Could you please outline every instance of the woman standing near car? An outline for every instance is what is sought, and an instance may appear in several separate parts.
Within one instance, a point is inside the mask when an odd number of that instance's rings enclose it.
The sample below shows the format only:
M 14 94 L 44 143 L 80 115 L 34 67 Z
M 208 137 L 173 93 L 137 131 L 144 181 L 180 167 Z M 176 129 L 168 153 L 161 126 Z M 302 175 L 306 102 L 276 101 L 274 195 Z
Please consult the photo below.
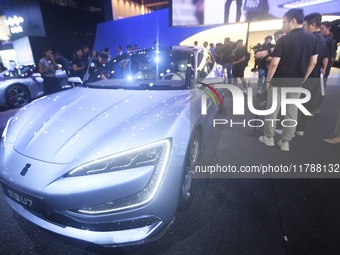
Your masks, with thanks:
M 74 58 L 72 61 L 72 66 L 73 74 L 78 77 L 83 78 L 85 67 L 86 64 L 83 59 L 83 51 L 81 47 L 80 47 L 76 49 L 74 54 Z
M 43 53 L 44 57 L 39 60 L 39 72 L 42 76 L 44 80 L 44 91 L 46 95 L 61 91 L 61 85 L 59 80 L 56 76 L 56 71 L 58 68 L 58 66 L 56 62 L 52 53 L 52 51 L 50 48 L 46 47 L 45 49 L 44 47 Z

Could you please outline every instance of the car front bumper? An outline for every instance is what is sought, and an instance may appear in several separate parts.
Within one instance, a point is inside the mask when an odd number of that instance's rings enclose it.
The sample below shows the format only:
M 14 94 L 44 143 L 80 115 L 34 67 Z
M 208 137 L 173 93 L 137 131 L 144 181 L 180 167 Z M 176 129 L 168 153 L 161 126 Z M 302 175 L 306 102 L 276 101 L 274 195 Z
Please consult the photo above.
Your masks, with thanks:
M 167 224 L 160 220 L 153 223 L 153 224 L 135 228 L 112 231 L 93 231 L 85 228 L 81 229 L 68 226 L 57 225 L 37 216 L 24 208 L 24 207 L 4 196 L 6 200 L 15 211 L 22 216 L 33 223 L 47 230 L 69 237 L 105 246 L 119 246 L 140 244 L 161 238 L 174 221 L 174 219 Z M 138 218 L 129 220 L 130 223 L 138 221 Z M 125 224 L 122 220 L 121 222 L 116 222 L 119 224 Z
M 39 173 L 46 169 L 58 173 L 57 169 L 64 167 L 62 166 L 30 159 L 10 149 L 11 153 L 4 153 L 6 160 L 1 156 L 0 165 L 5 162 L 10 162 L 10 169 L 3 167 L 0 173 L 0 177 L 5 199 L 17 213 L 38 226 L 61 235 L 105 246 L 119 246 L 139 244 L 155 240 L 161 238 L 173 221 L 176 210 L 180 181 L 176 180 L 171 182 L 164 181 L 155 198 L 147 204 L 127 210 L 96 214 L 84 214 L 72 208 L 83 208 L 82 204 L 91 199 L 97 200 L 106 193 L 111 193 L 106 188 L 98 192 L 93 193 L 96 189 L 95 182 L 101 182 L 101 189 L 106 182 L 102 178 L 98 180 L 91 177 L 87 183 L 83 179 L 88 177 L 56 178 L 57 174 L 46 181 Z M 135 189 L 140 190 L 139 184 L 144 186 L 141 176 L 145 179 L 150 179 L 149 170 L 143 174 L 131 179 L 133 185 L 129 185 L 126 189 L 133 193 Z M 170 161 L 169 167 L 172 171 L 166 171 L 165 179 L 174 177 L 174 173 L 180 177 L 182 172 L 173 170 L 181 169 L 180 160 Z M 38 169 L 31 167 L 25 176 L 20 175 L 20 171 L 27 161 Z M 127 183 L 129 179 L 125 179 L 121 176 L 114 178 L 113 175 L 109 182 L 119 181 Z M 80 178 L 77 184 L 83 184 L 84 191 L 73 183 L 75 178 Z M 176 155 L 182 159 L 182 151 Z M 112 174 L 118 173 L 109 173 L 109 175 L 102 175 L 106 178 Z M 29 203 L 38 205 L 38 207 L 31 206 Z M 122 188 L 118 188 L 119 192 L 123 192 Z M 126 175 L 126 178 L 131 178 L 131 175 Z M 4 146 L 1 141 L 0 147 Z M 53 178 L 57 180 L 52 182 Z

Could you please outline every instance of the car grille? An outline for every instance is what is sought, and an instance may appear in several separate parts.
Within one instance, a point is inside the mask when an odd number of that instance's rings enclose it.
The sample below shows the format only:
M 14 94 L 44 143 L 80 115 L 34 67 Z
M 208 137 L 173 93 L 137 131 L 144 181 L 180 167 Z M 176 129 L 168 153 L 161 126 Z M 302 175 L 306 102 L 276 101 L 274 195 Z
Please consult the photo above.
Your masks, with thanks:
M 31 211 L 33 213 L 37 216 L 41 218 L 54 224 L 60 225 L 61 227 L 65 227 L 65 226 L 92 231 L 119 231 L 123 230 L 140 228 L 148 226 L 155 225 L 161 222 L 159 218 L 155 216 L 150 216 L 122 221 L 113 222 L 99 223 L 87 223 L 78 221 L 72 218 L 66 216 L 62 214 L 55 212 L 49 215 L 44 217 L 43 218 L 41 214 L 37 214 Z

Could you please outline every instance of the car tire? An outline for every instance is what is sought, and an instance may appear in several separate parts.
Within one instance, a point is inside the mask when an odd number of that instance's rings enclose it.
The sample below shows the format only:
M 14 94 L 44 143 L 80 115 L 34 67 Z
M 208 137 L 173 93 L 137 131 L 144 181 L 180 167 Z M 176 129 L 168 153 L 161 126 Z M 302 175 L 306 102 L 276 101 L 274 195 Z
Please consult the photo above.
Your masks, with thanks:
M 30 95 L 29 90 L 25 87 L 21 85 L 11 85 L 7 90 L 5 95 L 6 97 L 6 101 L 9 107 L 12 108 L 18 108 L 23 106 L 29 103 L 30 101 Z
M 179 198 L 178 206 L 178 210 L 181 211 L 187 208 L 190 204 L 192 202 L 197 184 L 197 173 L 195 173 L 195 165 L 197 164 L 200 157 L 202 148 L 201 139 L 200 133 L 196 130 L 191 138 L 188 150 L 186 154 L 185 162 L 183 172 L 182 182 L 181 182 Z

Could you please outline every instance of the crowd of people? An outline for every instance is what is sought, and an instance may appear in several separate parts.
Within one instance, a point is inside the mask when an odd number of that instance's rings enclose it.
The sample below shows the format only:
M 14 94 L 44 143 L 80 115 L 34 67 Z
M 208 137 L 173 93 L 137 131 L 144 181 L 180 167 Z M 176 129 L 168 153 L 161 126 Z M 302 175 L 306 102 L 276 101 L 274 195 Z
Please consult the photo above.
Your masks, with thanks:
M 320 108 L 325 95 L 325 89 L 332 64 L 335 60 L 337 47 L 331 32 L 332 23 L 327 21 L 322 22 L 322 16 L 318 13 L 312 13 L 305 16 L 302 9 L 291 9 L 284 16 L 282 29 L 274 33 L 275 44 L 271 42 L 273 38 L 270 34 L 264 38 L 264 44 L 260 43 L 253 47 L 255 58 L 255 66 L 251 71 L 258 72 L 257 94 L 264 94 L 265 101 L 259 103 L 259 107 L 266 107 L 267 111 L 275 103 L 280 106 L 281 90 L 288 87 L 302 87 L 310 92 L 311 98 L 303 105 L 312 116 L 320 112 Z M 227 77 L 227 83 L 237 85 L 237 78 L 241 79 L 244 93 L 247 94 L 247 86 L 244 76 L 244 70 L 247 65 L 247 52 L 241 39 L 234 43 L 229 38 L 225 38 L 224 43 L 217 43 L 215 48 L 211 43 L 209 49 L 218 63 L 222 65 Z M 281 129 L 276 129 L 275 123 L 266 120 L 264 130 L 264 136 L 259 137 L 260 141 L 268 146 L 275 146 L 274 137 L 275 133 L 282 135 L 278 145 L 282 151 L 289 151 L 289 141 L 296 136 L 303 136 L 309 116 L 301 111 L 293 104 L 288 104 L 284 118 L 287 125 Z M 323 141 L 334 144 L 340 143 L 340 109 L 335 131 L 336 137 Z M 287 93 L 287 99 L 295 100 L 304 98 L 305 94 L 297 93 Z M 276 108 L 274 112 L 266 117 L 266 119 L 277 119 L 281 107 Z M 203 47 L 208 47 L 208 42 L 204 42 Z M 277 102 L 273 102 L 273 98 L 277 98 Z
M 106 65 L 112 58 L 110 49 L 107 47 L 98 52 L 95 50 L 90 50 L 88 46 L 84 44 L 78 47 L 74 51 L 73 58 L 71 61 L 57 52 L 53 53 L 52 49 L 48 47 L 43 49 L 43 56 L 39 61 L 38 70 L 44 79 L 44 88 L 45 94 L 51 94 L 62 90 L 63 81 L 58 77 L 57 73 L 61 70 L 65 73 L 65 77 L 76 76 L 81 78 L 83 82 L 86 81 L 93 81 L 99 79 L 107 79 L 109 76 L 109 72 L 97 74 L 96 72 L 102 67 Z M 137 44 L 128 44 L 126 47 L 126 52 L 123 52 L 123 46 L 117 46 L 117 53 L 115 57 L 121 56 L 137 50 L 139 49 Z
M 203 42 L 203 47 L 207 48 L 209 44 L 209 50 L 214 57 L 217 63 L 221 65 L 226 73 L 227 83 L 237 85 L 238 79 L 240 79 L 243 87 L 243 92 L 247 95 L 247 89 L 248 85 L 244 77 L 244 73 L 245 69 L 248 65 L 249 57 L 250 59 L 250 54 L 247 50 L 242 39 L 237 40 L 236 42 L 232 42 L 230 38 L 228 37 L 224 39 L 224 43 L 217 43 L 215 47 L 213 43 L 208 44 L 208 42 Z M 196 47 L 199 43 L 195 40 L 194 44 Z
M 286 112 L 283 116 L 286 125 L 281 129 L 276 129 L 275 123 L 266 120 L 264 127 L 264 136 L 259 137 L 260 142 L 268 146 L 275 146 L 274 137 L 275 133 L 281 135 L 278 145 L 282 151 L 289 151 L 289 141 L 296 136 L 303 136 L 308 117 L 320 112 L 320 108 L 324 95 L 324 90 L 331 67 L 335 57 L 336 45 L 330 33 L 331 22 L 322 22 L 322 16 L 318 13 L 312 13 L 305 16 L 302 9 L 292 9 L 285 14 L 283 20 L 283 28 L 284 36 L 280 31 L 280 37 L 275 39 L 277 45 L 271 45 L 267 41 L 264 49 L 254 55 L 261 60 L 264 59 L 269 65 L 264 66 L 259 63 L 259 72 L 258 93 L 266 92 L 267 96 L 266 110 L 274 104 L 273 100 L 276 99 L 278 107 L 270 114 L 266 116 L 267 120 L 278 119 L 281 102 L 281 94 L 285 93 L 285 88 L 290 87 L 302 87 L 310 92 L 310 99 L 302 105 L 308 112 L 299 111 L 297 105 L 289 103 L 286 107 Z M 286 93 L 286 98 L 294 102 L 307 96 L 302 93 L 295 92 Z M 333 143 L 340 143 L 338 138 L 325 139 L 326 142 Z M 265 79 L 266 86 L 262 88 L 262 80 Z M 336 127 L 337 134 L 339 137 L 339 127 Z

